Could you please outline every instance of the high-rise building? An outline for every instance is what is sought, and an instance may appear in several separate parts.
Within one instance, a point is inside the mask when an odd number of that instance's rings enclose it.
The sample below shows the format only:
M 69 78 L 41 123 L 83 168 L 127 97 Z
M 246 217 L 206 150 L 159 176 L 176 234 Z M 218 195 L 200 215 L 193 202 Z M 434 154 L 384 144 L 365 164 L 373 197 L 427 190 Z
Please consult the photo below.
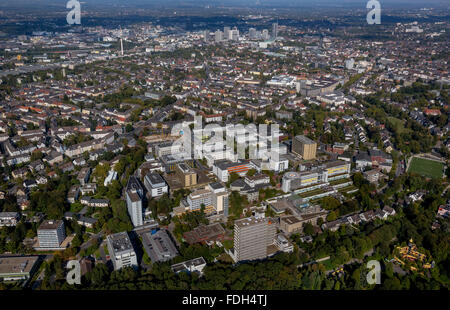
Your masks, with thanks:
M 64 240 L 66 235 L 65 234 L 65 228 L 63 220 L 45 220 L 39 227 L 37 231 L 38 238 L 39 242 L 39 248 L 47 248 L 52 249 L 59 248 L 61 244 Z
M 304 160 L 308 160 L 315 159 L 316 155 L 317 143 L 303 135 L 299 135 L 301 136 L 295 136 L 292 143 L 292 152 L 297 154 L 301 156 Z
M 143 219 L 142 202 L 144 195 L 144 191 L 139 181 L 135 176 L 131 176 L 128 182 L 126 190 L 127 209 L 131 220 L 134 226 L 139 226 L 143 225 Z
M 124 267 L 133 267 L 138 266 L 136 254 L 127 232 L 121 232 L 111 235 L 107 235 L 107 246 L 115 271 Z
M 230 27 L 224 27 L 223 38 L 223 40 L 230 40 L 231 38 L 231 32 Z
M 270 38 L 269 31 L 267 29 L 263 29 L 262 34 L 262 39 L 264 40 L 268 40 Z
M 239 30 L 235 27 L 231 30 L 230 39 L 230 40 L 237 41 L 239 40 Z
M 205 30 L 203 33 L 203 37 L 205 42 L 209 42 L 210 40 L 210 32 L 209 30 Z
M 249 31 L 249 38 L 252 39 L 256 39 L 257 35 L 256 37 L 256 29 L 254 28 L 250 28 Z
M 215 42 L 218 43 L 222 41 L 223 41 L 223 32 L 219 30 L 218 29 L 215 33 Z
M 272 38 L 275 39 L 277 38 L 278 34 L 278 23 L 273 23 L 272 26 Z
M 274 222 L 268 218 L 261 218 L 252 217 L 234 221 L 234 253 L 233 258 L 236 262 L 243 261 L 262 259 L 266 258 L 268 255 L 268 246 L 273 244 L 276 233 L 276 228 Z

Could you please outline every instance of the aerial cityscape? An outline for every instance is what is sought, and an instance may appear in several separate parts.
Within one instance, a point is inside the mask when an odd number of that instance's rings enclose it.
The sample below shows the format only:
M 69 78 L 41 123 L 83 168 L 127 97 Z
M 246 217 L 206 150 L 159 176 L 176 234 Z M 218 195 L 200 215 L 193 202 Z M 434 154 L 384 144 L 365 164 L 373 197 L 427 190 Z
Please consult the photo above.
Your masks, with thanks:
M 314 0 L 207 1 L 149 0 L 37 1 L 19 0 L 0 4 L 0 290 L 48 291 L 53 290 L 228 290 L 449 290 L 450 142 L 450 6 L 447 1 L 433 0 L 352 1 Z

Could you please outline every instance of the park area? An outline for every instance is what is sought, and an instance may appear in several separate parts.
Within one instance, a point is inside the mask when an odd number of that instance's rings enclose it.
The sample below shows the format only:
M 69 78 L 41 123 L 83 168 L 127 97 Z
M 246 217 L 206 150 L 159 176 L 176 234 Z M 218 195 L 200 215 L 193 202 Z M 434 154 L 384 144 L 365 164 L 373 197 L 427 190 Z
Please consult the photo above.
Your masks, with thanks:
M 440 162 L 422 158 L 414 157 L 411 161 L 408 171 L 408 172 L 413 173 L 415 173 L 426 177 L 435 178 L 442 178 L 444 169 L 444 164 Z

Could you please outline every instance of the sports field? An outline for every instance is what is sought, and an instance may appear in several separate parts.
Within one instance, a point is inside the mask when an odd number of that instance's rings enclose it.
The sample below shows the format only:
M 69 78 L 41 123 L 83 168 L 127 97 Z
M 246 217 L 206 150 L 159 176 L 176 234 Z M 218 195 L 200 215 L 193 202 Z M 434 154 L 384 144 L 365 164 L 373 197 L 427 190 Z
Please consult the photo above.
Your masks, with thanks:
M 411 161 L 411 163 L 408 172 L 415 173 L 419 174 L 426 177 L 437 178 L 442 178 L 444 168 L 444 164 L 439 162 L 421 158 L 414 157 Z

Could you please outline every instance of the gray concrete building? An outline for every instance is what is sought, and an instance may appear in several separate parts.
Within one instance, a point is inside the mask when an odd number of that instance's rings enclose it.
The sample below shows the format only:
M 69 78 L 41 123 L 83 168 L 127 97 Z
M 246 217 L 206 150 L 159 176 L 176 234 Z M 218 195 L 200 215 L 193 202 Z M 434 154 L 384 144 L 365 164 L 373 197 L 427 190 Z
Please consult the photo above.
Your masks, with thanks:
M 144 190 L 139 181 L 136 177 L 132 176 L 129 180 L 127 186 L 126 192 L 127 210 L 134 227 L 143 225 L 143 217 L 142 202 L 144 194 Z
M 263 259 L 268 256 L 268 246 L 273 244 L 276 233 L 276 227 L 274 222 L 269 218 L 262 218 L 251 217 L 243 219 L 237 220 L 236 219 L 234 227 L 234 255 L 233 259 L 237 262 L 242 261 L 248 261 L 252 260 Z
M 127 232 L 122 232 L 114 234 L 107 236 L 107 246 L 115 271 L 124 267 L 134 267 L 138 266 L 136 254 Z
M 178 251 L 166 230 L 162 229 L 154 233 L 150 232 L 147 232 L 142 235 L 142 239 L 145 250 L 153 263 L 158 262 L 164 262 L 170 260 L 178 255 Z

